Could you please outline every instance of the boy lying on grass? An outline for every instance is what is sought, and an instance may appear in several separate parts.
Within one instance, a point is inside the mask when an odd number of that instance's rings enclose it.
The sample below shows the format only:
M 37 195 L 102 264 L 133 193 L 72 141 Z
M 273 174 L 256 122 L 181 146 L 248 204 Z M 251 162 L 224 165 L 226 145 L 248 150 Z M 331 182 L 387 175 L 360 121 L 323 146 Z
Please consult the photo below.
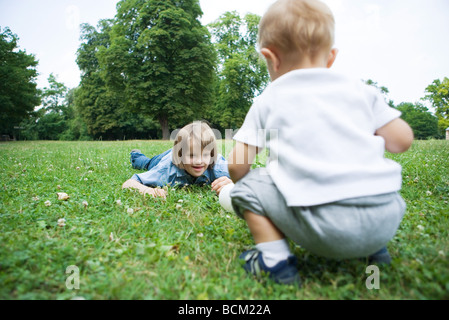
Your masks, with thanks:
M 140 150 L 131 150 L 131 163 L 134 169 L 147 170 L 146 172 L 134 175 L 123 184 L 122 188 L 137 189 L 140 193 L 144 195 L 148 194 L 154 197 L 160 197 L 165 199 L 167 195 L 167 191 L 160 188 L 166 186 L 180 187 L 188 185 L 211 185 L 212 189 L 218 195 L 224 186 L 232 183 L 229 175 L 227 162 L 222 155 L 217 153 L 217 145 L 215 135 L 211 129 L 206 123 L 198 121 L 188 125 L 180 130 L 175 139 L 173 148 L 159 155 L 149 158 L 142 154 Z

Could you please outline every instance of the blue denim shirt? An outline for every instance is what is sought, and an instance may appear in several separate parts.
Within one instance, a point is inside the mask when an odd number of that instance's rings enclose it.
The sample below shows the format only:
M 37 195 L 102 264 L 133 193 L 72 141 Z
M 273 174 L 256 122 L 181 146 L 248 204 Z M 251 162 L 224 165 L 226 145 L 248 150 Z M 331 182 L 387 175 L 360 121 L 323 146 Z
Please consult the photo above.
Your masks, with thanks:
M 172 159 L 172 150 L 165 153 L 157 164 L 153 166 L 146 172 L 139 174 L 135 174 L 131 179 L 135 180 L 147 186 L 154 187 L 162 187 L 168 185 L 172 186 L 199 185 L 210 184 L 217 179 L 224 176 L 230 178 L 227 161 L 225 159 L 222 155 L 217 155 L 217 161 L 213 167 L 206 170 L 201 177 L 195 178 L 182 169 L 173 164 Z

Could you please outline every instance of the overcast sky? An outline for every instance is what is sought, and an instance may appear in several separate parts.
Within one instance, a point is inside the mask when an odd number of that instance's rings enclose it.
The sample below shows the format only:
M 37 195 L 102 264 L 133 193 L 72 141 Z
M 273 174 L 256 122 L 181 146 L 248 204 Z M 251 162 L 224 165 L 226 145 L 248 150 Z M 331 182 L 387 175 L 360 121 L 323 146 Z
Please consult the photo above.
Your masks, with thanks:
M 364 80 L 371 79 L 390 90 L 390 98 L 397 104 L 401 102 L 416 102 L 425 95 L 425 88 L 435 80 L 449 77 L 449 0 L 325 0 L 334 13 L 336 20 L 336 46 L 340 52 L 333 68 Z M 47 79 L 50 73 L 54 73 L 58 80 L 70 88 L 76 87 L 80 80 L 80 73 L 75 61 L 80 35 L 79 25 L 84 22 L 96 26 L 99 20 L 115 17 L 117 0 L 0 0 L 0 25 L 2 29 L 7 26 L 20 38 L 19 47 L 35 55 L 39 62 L 38 70 L 39 74 L 38 85 L 41 89 L 47 85 Z M 212 22 L 225 12 L 234 10 L 243 15 L 249 12 L 262 15 L 274 0 L 199 0 L 204 14 L 201 20 L 204 24 Z

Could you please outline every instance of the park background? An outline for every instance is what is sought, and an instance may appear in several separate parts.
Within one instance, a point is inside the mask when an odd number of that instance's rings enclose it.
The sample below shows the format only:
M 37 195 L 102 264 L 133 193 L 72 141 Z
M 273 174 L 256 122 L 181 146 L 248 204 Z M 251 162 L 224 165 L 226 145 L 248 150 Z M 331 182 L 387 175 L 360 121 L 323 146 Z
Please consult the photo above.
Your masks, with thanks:
M 221 208 L 216 195 L 209 189 L 191 187 L 179 190 L 170 190 L 166 201 L 143 198 L 138 193 L 121 189 L 121 184 L 135 173 L 129 162 L 129 150 L 137 148 L 149 155 L 161 153 L 172 145 L 167 139 L 171 131 L 194 120 L 205 119 L 220 131 L 239 128 L 253 100 L 266 86 L 269 80 L 264 62 L 257 52 L 256 42 L 258 15 L 226 12 L 206 26 L 200 22 L 201 8 L 198 1 L 123 0 L 118 2 L 115 17 L 98 21 L 96 25 L 82 24 L 76 61 L 81 73 L 81 82 L 74 88 L 68 88 L 54 73 L 48 76 L 48 85 L 40 89 L 37 84 L 38 57 L 20 47 L 20 36 L 2 24 L 0 47 L 0 129 L 3 139 L 17 141 L 0 143 L 0 232 L 0 299 L 208 299 L 448 299 L 449 285 L 448 258 L 449 145 L 443 138 L 448 127 L 449 79 L 444 77 L 428 82 L 421 100 L 412 102 L 397 102 L 390 99 L 388 88 L 370 78 L 360 80 L 378 88 L 391 106 L 402 111 L 402 117 L 412 126 L 417 139 L 408 153 L 397 155 L 385 154 L 403 166 L 403 188 L 401 192 L 408 206 L 407 213 L 396 236 L 388 246 L 394 260 L 391 267 L 381 269 L 380 289 L 371 290 L 366 287 L 366 262 L 358 260 L 332 261 L 314 256 L 291 243 L 293 252 L 298 256 L 303 288 L 277 285 L 268 281 L 257 282 L 246 276 L 237 259 L 238 255 L 254 244 L 244 222 Z M 69 266 L 76 266 L 80 272 L 80 289 L 74 289 L 67 285 Z M 226 156 L 234 143 L 230 140 L 220 140 L 221 154 Z M 66 192 L 69 198 L 59 201 L 57 193 Z M 263 154 L 253 166 L 264 166 Z
M 217 130 L 238 129 L 254 98 L 265 88 L 269 81 L 264 61 L 260 59 L 256 46 L 258 14 L 234 11 L 220 12 L 216 10 L 232 7 L 263 13 L 273 0 L 219 3 L 215 0 L 203 1 L 100 1 L 94 4 L 83 0 L 76 2 L 32 1 L 24 0 L 20 2 L 2 2 L 0 17 L 1 46 L 3 63 L 0 67 L 2 82 L 0 89 L 0 133 L 5 139 L 28 140 L 86 140 L 167 139 L 170 131 L 194 120 L 205 119 Z M 448 85 L 447 44 L 438 37 L 438 30 L 444 30 L 448 23 L 443 14 L 449 5 L 445 1 L 433 0 L 425 4 L 415 0 L 408 2 L 406 9 L 397 3 L 362 3 L 351 0 L 326 1 L 335 13 L 337 22 L 337 48 L 341 49 L 334 68 L 354 75 L 361 73 L 362 80 L 380 88 L 389 104 L 403 111 L 403 118 L 411 124 L 418 139 L 443 138 L 448 127 Z M 372 76 L 381 78 L 382 83 Z

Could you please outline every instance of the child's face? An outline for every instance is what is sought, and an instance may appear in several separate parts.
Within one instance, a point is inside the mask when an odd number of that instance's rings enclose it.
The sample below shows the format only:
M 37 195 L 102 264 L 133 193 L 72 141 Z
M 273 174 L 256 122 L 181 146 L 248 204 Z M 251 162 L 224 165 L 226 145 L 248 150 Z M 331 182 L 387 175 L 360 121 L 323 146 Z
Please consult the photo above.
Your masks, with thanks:
M 201 176 L 207 169 L 210 164 L 211 159 L 211 155 L 209 151 L 205 150 L 201 150 L 200 146 L 191 147 L 189 151 L 183 158 L 184 170 L 192 176 L 196 178 Z

